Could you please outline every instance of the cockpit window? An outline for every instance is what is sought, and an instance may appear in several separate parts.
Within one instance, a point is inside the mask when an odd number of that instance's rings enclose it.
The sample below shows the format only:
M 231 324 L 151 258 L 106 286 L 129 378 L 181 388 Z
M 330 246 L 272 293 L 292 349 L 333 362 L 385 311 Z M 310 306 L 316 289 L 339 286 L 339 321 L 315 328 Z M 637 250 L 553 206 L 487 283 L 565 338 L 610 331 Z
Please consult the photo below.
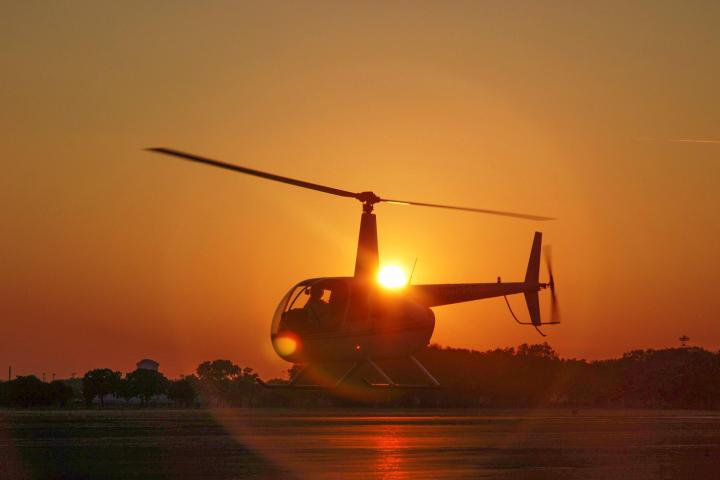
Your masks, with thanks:
M 290 300 L 290 303 L 286 309 L 287 310 L 300 308 L 304 308 L 311 297 L 310 294 L 313 287 L 309 286 L 297 286 Z M 316 288 L 321 291 L 320 298 L 324 303 L 329 303 L 332 291 L 328 289 L 318 286 Z
M 347 309 L 348 287 L 344 282 L 336 280 L 319 280 L 312 282 L 302 283 L 293 288 L 286 296 L 281 303 L 282 311 L 278 308 L 279 317 L 277 325 L 273 324 L 273 335 L 287 329 L 299 335 L 311 333 L 330 332 L 336 330 L 343 320 Z

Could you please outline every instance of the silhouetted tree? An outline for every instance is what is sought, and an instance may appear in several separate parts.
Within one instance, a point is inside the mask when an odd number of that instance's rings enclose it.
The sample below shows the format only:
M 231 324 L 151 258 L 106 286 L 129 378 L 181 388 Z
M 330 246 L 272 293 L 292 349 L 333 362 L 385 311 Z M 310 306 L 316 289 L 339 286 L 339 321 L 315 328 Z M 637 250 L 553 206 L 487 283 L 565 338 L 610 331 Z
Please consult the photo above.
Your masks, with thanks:
M 72 398 L 81 399 L 83 398 L 83 378 L 71 378 L 69 379 L 58 380 L 70 388 L 72 392 Z
M 131 396 L 137 396 L 141 401 L 142 405 L 146 405 L 149 400 L 154 396 L 167 392 L 169 382 L 165 376 L 161 373 L 153 370 L 142 369 L 138 369 L 126 375 L 127 391 Z
M 207 361 L 200 364 L 197 369 L 198 388 L 202 399 L 207 403 L 214 404 L 250 405 L 254 403 L 258 390 L 257 380 L 258 376 L 253 369 L 248 367 L 242 368 L 228 360 L 219 359 L 212 361 Z
M 0 382 L 0 405 L 15 407 L 59 406 L 62 407 L 74 396 L 71 388 L 60 381 L 54 381 L 49 383 L 43 382 L 35 376 L 31 375 L 29 376 L 20 376 L 9 382 Z
M 8 404 L 8 384 L 9 383 L 0 381 L 0 406 L 7 406 Z
M 83 395 L 87 404 L 90 405 L 95 396 L 99 396 L 101 407 L 104 407 L 104 396 L 110 394 L 117 395 L 121 381 L 121 373 L 107 368 L 89 370 L 83 377 Z
M 33 374 L 28 376 L 19 376 L 9 382 L 8 397 L 9 405 L 14 406 L 27 407 L 48 405 L 49 402 L 46 390 L 46 385 Z
M 619 404 L 631 407 L 717 408 L 720 404 L 720 384 L 717 380 L 720 376 L 720 356 L 696 347 L 683 347 L 660 350 L 638 350 L 626 353 L 621 359 L 610 362 L 618 372 L 613 388 Z
M 288 377 L 288 379 L 292 379 L 297 376 L 300 372 L 302 370 L 303 366 L 299 364 L 293 364 L 290 368 L 286 370 L 286 373 Z
M 230 394 L 228 399 L 231 404 L 238 405 L 252 405 L 254 401 L 257 392 L 260 387 L 257 383 L 258 374 L 250 367 L 242 368 L 241 372 L 231 383 Z
M 197 374 L 200 380 L 204 382 L 221 383 L 219 382 L 234 380 L 241 374 L 241 368 L 233 363 L 229 360 L 219 359 L 220 360 L 206 361 L 200 364 L 197 368 Z
M 183 405 L 188 406 L 194 402 L 197 396 L 197 387 L 198 379 L 194 375 L 190 375 L 177 380 L 170 381 L 168 388 L 168 398 Z
M 211 361 L 205 361 L 198 366 L 196 371 L 199 379 L 199 385 L 202 397 L 208 402 L 217 404 L 227 402 L 232 383 L 235 380 L 240 376 L 242 372 L 241 368 L 233 363 L 229 360 L 221 359 Z
M 47 388 L 48 396 L 52 404 L 62 407 L 66 406 L 67 402 L 71 400 L 74 396 L 74 393 L 72 387 L 64 382 L 59 380 L 55 380 L 47 384 Z

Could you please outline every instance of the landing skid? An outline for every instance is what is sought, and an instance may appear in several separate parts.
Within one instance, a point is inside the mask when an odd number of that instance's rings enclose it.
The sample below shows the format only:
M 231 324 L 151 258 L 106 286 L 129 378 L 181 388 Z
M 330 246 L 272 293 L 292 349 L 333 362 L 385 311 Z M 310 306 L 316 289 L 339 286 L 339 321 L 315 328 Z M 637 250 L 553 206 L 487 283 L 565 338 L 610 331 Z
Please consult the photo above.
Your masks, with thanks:
M 340 387 L 359 370 L 363 367 L 367 365 L 371 366 L 386 383 L 373 383 L 363 378 L 363 380 L 368 387 L 380 389 L 430 389 L 441 388 L 440 384 L 437 380 L 424 366 L 423 364 L 412 355 L 407 358 L 418 367 L 418 368 L 428 380 L 429 384 L 403 384 L 394 382 L 390 376 L 375 362 L 370 358 L 355 362 L 343 375 L 341 375 L 333 385 L 302 384 L 298 382 L 306 371 L 307 372 L 312 365 L 307 363 L 287 384 L 268 384 L 258 378 L 257 381 L 261 386 L 271 389 L 323 390 L 331 390 Z

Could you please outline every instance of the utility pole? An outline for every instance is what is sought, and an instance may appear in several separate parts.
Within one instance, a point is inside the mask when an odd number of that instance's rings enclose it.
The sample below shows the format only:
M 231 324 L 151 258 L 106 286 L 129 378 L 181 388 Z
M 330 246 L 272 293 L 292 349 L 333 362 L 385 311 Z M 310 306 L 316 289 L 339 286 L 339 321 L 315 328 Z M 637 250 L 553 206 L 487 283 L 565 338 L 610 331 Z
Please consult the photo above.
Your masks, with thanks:
M 679 337 L 679 339 L 681 343 L 681 348 L 685 348 L 687 346 L 687 342 L 691 339 L 686 335 L 682 335 L 684 336 Z
M 8 370 L 8 381 L 9 383 L 12 379 L 12 367 L 13 366 L 9 365 Z

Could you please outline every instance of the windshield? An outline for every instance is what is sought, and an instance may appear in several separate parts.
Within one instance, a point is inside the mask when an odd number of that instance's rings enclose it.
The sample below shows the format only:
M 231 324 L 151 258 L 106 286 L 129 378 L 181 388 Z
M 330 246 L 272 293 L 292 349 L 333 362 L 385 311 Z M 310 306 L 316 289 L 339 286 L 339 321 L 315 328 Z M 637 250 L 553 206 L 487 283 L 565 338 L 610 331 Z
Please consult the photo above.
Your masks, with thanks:
M 273 319 L 272 332 L 273 336 L 284 330 L 288 330 L 300 335 L 310 333 L 328 332 L 336 330 L 343 320 L 347 309 L 348 289 L 346 282 L 336 279 L 321 279 L 319 280 L 302 282 L 291 289 L 283 298 L 278 306 Z

